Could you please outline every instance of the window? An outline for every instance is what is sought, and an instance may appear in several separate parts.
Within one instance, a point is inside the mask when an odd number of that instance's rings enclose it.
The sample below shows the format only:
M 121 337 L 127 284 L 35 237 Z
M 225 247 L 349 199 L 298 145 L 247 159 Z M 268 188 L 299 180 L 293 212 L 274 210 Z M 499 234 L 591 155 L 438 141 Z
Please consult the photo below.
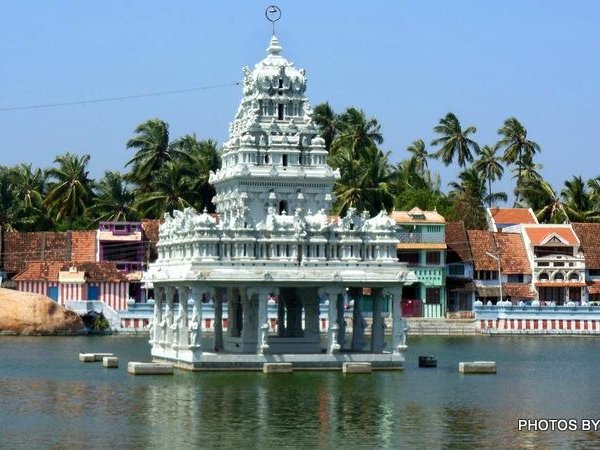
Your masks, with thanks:
M 600 269 L 589 269 L 589 276 L 592 277 L 599 277 L 600 275 Z
M 288 166 L 288 156 L 289 155 L 285 154 L 283 155 L 282 156 L 282 165 L 284 166 Z
M 284 118 L 284 106 L 283 104 L 279 104 L 277 105 L 278 115 L 278 120 L 283 120 Z
M 572 272 L 574 273 L 569 274 L 569 281 L 575 281 L 575 282 L 580 280 L 580 277 L 578 273 Z
M 548 281 L 549 279 L 549 275 L 546 273 L 540 273 L 538 276 L 538 280 L 541 281 Z
M 426 264 L 429 265 L 439 265 L 441 261 L 440 252 L 426 252 Z
M 524 278 L 523 274 L 508 274 L 507 277 L 507 281 L 510 283 L 522 283 L 524 282 Z
M 559 281 L 565 280 L 564 279 L 564 274 L 560 272 L 559 272 L 554 275 L 554 280 Z
M 405 252 L 401 251 L 397 254 L 399 262 L 404 262 L 409 264 L 415 265 L 419 264 L 419 253 L 417 252 Z
M 279 213 L 280 215 L 283 214 L 284 210 L 287 214 L 287 203 L 285 200 L 281 200 L 279 203 Z
M 440 289 L 438 288 L 426 288 L 426 303 L 429 304 L 439 304 L 440 302 Z
M 460 264 L 456 264 L 454 265 L 450 265 L 449 268 L 449 275 L 460 276 L 464 276 L 465 272 L 465 268 L 464 265 Z

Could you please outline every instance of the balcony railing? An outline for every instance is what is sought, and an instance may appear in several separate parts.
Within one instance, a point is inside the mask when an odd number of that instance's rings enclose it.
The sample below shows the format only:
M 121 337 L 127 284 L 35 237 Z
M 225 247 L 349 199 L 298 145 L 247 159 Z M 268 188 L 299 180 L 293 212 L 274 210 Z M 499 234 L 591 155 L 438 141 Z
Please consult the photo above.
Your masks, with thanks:
M 397 235 L 400 243 L 427 243 L 429 244 L 434 243 L 441 244 L 445 243 L 445 233 L 439 232 L 425 232 L 421 233 L 413 232 L 398 232 Z

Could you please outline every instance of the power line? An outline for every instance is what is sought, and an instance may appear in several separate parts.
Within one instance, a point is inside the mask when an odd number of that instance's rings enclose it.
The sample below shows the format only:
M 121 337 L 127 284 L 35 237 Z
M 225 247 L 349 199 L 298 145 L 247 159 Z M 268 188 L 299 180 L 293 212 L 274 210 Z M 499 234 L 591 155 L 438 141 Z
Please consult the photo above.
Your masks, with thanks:
M 210 90 L 225 87 L 236 86 L 240 85 L 240 82 L 231 82 L 222 84 L 210 85 L 174 90 L 123 96 L 99 98 L 66 102 L 60 102 L 40 104 L 16 106 L 4 107 L 0 107 L 0 112 L 27 110 L 44 109 L 68 106 L 83 105 L 98 103 L 102 103 L 135 99 L 150 97 L 170 95 L 192 92 Z

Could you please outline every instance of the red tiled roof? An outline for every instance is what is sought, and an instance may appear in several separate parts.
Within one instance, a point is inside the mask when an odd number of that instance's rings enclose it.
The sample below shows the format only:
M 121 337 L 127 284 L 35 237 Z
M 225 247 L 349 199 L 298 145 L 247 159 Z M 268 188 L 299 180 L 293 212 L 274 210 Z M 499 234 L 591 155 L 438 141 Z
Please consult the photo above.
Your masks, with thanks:
M 522 208 L 490 208 L 489 212 L 494 223 L 503 225 L 524 224 L 536 224 L 538 223 L 537 219 L 530 209 Z
M 467 234 L 464 224 L 461 220 L 460 222 L 450 222 L 446 224 L 445 231 L 445 239 L 447 247 L 447 263 L 466 262 L 471 261 L 472 257 Z
M 77 271 L 84 272 L 88 282 L 128 282 L 127 276 L 117 270 L 115 263 L 109 262 L 85 262 L 81 263 L 71 262 L 60 262 L 32 261 L 27 264 L 27 267 L 13 278 L 14 281 L 58 281 L 60 271 L 68 271 L 71 267 L 75 267 Z
M 503 283 L 503 295 L 506 297 L 511 297 L 511 300 L 520 299 L 530 299 L 535 297 L 535 292 L 531 291 L 529 283 L 525 284 L 521 283 Z
M 600 281 L 592 281 L 587 284 L 589 294 L 591 294 L 595 295 L 600 294 Z
M 525 227 L 525 231 L 527 234 L 533 245 L 540 245 L 554 234 L 568 243 L 564 245 L 569 245 L 573 246 L 579 244 L 579 241 L 573 230 L 570 226 L 547 226 L 540 225 L 536 226 L 529 226 Z
M 502 274 L 531 274 L 531 268 L 523 241 L 520 234 L 512 233 L 496 233 L 495 235 L 496 243 L 500 251 L 501 264 Z
M 600 269 L 600 223 L 573 223 L 572 225 L 575 232 L 581 243 L 581 244 L 585 259 L 585 264 L 587 269 Z
M 498 262 L 493 258 L 485 253 L 497 254 L 497 249 L 493 232 L 481 230 L 468 230 L 467 233 L 473 260 L 474 268 L 476 270 L 498 271 Z

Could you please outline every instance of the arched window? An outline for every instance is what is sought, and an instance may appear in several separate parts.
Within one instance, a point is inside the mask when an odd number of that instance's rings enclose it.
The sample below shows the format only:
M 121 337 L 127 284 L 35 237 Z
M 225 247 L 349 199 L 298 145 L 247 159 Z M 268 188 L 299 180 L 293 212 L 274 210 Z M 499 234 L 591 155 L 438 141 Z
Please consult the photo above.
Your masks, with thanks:
M 285 211 L 287 214 L 287 203 L 285 200 L 281 200 L 279 203 L 279 213 L 280 215 Z
M 564 279 L 564 274 L 562 272 L 558 272 L 554 275 L 553 279 L 557 281 L 563 281 Z
M 571 273 L 570 273 L 568 278 L 570 282 L 571 281 L 575 281 L 575 282 L 580 280 L 580 277 L 578 273 L 574 272 L 573 272 Z
M 540 281 L 548 281 L 549 279 L 549 275 L 546 273 L 544 272 L 539 274 L 538 279 Z

